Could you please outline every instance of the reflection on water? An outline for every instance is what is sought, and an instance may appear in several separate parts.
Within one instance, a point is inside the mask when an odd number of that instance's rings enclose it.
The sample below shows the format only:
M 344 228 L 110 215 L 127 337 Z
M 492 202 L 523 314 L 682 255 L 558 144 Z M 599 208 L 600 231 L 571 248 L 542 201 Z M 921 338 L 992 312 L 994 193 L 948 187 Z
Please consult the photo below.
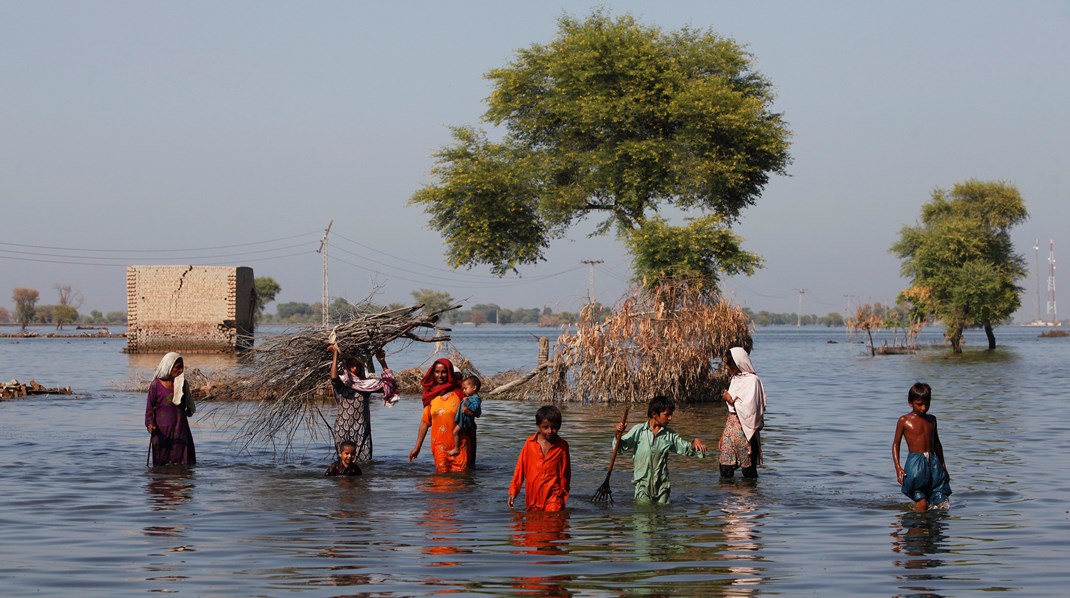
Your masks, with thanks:
M 184 508 L 192 500 L 195 482 L 192 471 L 185 466 L 164 466 L 152 469 L 146 474 L 145 493 L 151 516 L 155 523 L 143 527 L 143 535 L 151 539 L 166 539 L 168 545 L 159 547 L 163 552 L 149 551 L 148 558 L 155 559 L 144 567 L 147 573 L 146 580 L 150 582 L 163 582 L 169 584 L 189 579 L 181 562 L 174 560 L 174 555 L 196 552 L 195 548 L 188 544 L 174 544 L 172 542 L 186 540 L 190 515 Z M 161 592 L 175 591 L 156 588 Z
M 941 511 L 922 512 L 908 512 L 900 514 L 893 524 L 892 543 L 892 550 L 899 557 L 894 562 L 895 566 L 906 570 L 898 577 L 906 583 L 902 588 L 911 592 L 903 596 L 935 596 L 933 582 L 944 578 L 932 570 L 943 565 L 943 561 L 938 555 L 947 551 L 945 545 L 948 513 Z
M 458 515 L 458 509 L 464 507 L 464 501 L 473 498 L 464 493 L 472 484 L 470 474 L 432 474 L 417 486 L 419 490 L 425 493 L 426 511 L 418 522 L 425 527 L 425 543 L 423 550 L 425 554 L 433 556 L 430 565 L 437 567 L 450 567 L 460 565 L 455 556 L 472 552 L 461 547 L 462 537 L 469 535 Z
M 563 561 L 559 557 L 567 556 L 568 550 L 569 512 L 567 511 L 547 512 L 535 511 L 514 513 L 511 526 L 513 553 L 537 557 L 528 562 L 531 571 L 538 571 L 542 566 Z M 529 574 L 512 578 L 512 588 L 521 594 L 544 596 L 572 596 L 566 586 L 568 579 L 558 575 L 549 575 L 537 576 Z
M 531 511 L 514 513 L 512 526 L 513 534 L 512 539 L 513 545 L 519 548 L 518 552 L 534 555 L 559 555 L 567 553 L 568 527 L 569 511 L 550 512 Z
M 756 481 L 751 478 L 734 483 L 725 483 L 721 486 L 729 490 L 722 507 L 723 517 L 724 550 L 722 557 L 727 563 L 727 570 L 731 580 L 723 589 L 726 596 L 752 596 L 758 592 L 763 581 L 763 571 L 759 566 L 763 548 L 761 540 L 761 515 L 755 489 Z
M 199 414 L 192 419 L 200 460 L 195 470 L 145 467 L 144 392 L 117 391 L 110 383 L 131 369 L 147 377 L 160 356 L 128 356 L 94 341 L 0 344 L 0 368 L 15 375 L 66 386 L 64 364 L 77 363 L 76 396 L 0 401 L 0 578 L 8 595 L 95 595 L 178 591 L 192 595 L 337 594 L 407 596 L 434 594 L 562 596 L 671 595 L 975 595 L 985 592 L 1061 596 L 1065 589 L 1066 496 L 1070 493 L 1070 464 L 1056 457 L 1070 450 L 1070 402 L 1065 400 L 1070 342 L 1037 342 L 1031 330 L 1000 336 L 1002 355 L 950 358 L 938 352 L 871 358 L 859 346 L 825 343 L 843 331 L 757 331 L 755 343 L 769 400 L 765 466 L 757 483 L 720 483 L 716 459 L 671 461 L 672 505 L 636 506 L 630 499 L 630 456 L 619 457 L 612 481 L 618 503 L 598 506 L 587 500 L 603 480 L 619 406 L 565 404 L 562 434 L 570 443 L 574 478 L 567 512 L 521 514 L 506 507 L 507 488 L 523 439 L 531 435 L 532 404 L 488 400 L 479 430 L 479 467 L 467 475 L 432 475 L 430 462 L 408 463 L 421 405 L 418 397 L 406 397 L 394 407 L 373 406 L 376 458 L 359 478 L 326 478 L 322 473 L 334 455 L 326 439 L 302 438 L 292 460 L 273 460 L 270 450 L 232 445 L 232 430 Z M 914 513 L 895 480 L 889 447 L 897 417 L 907 411 L 906 390 L 918 378 L 934 385 L 933 413 L 938 417 L 956 499 L 951 513 Z M 529 331 L 465 331 L 455 334 L 464 353 L 480 363 L 480 350 L 519 370 L 537 352 L 511 346 L 530 339 Z M 680 406 L 672 426 L 684 436 L 716 439 L 725 423 L 722 404 Z M 1021 475 L 1032 454 L 1045 459 L 1045 475 Z M 401 369 L 428 356 L 405 357 L 416 346 L 389 357 Z

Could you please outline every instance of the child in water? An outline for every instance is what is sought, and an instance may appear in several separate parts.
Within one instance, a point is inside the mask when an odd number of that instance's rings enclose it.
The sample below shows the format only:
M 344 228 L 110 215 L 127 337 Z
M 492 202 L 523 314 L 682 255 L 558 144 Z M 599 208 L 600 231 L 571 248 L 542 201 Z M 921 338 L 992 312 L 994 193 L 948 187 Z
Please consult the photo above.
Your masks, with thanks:
M 633 482 L 635 486 L 635 500 L 639 502 L 664 504 L 669 502 L 671 487 L 668 476 L 668 453 L 703 457 L 707 449 L 703 441 L 698 438 L 688 441 L 669 427 L 675 407 L 674 401 L 667 396 L 654 396 L 648 406 L 648 421 L 635 426 L 620 438 L 619 450 L 623 452 L 633 452 Z M 619 433 L 624 432 L 625 423 L 618 423 L 615 430 Z
M 325 476 L 357 476 L 362 475 L 362 471 L 355 461 L 356 455 L 356 444 L 351 441 L 344 441 L 338 445 L 338 459 L 327 468 Z
M 449 451 L 448 455 L 455 456 L 459 454 L 461 443 L 460 435 L 464 432 L 474 433 L 476 428 L 475 418 L 481 417 L 481 398 L 478 394 L 481 387 L 481 380 L 472 374 L 462 380 L 461 388 L 466 398 L 462 402 L 456 413 L 455 424 L 453 432 L 454 438 L 454 448 Z
M 947 470 L 941 442 L 939 438 L 936 418 L 928 413 L 931 401 L 931 386 L 917 381 L 908 392 L 908 401 L 913 411 L 900 417 L 897 424 L 893 441 L 892 454 L 898 481 L 901 485 L 901 491 L 915 502 L 915 511 L 922 512 L 931 509 L 947 508 L 950 502 L 948 497 L 952 492 L 949 485 L 950 476 Z M 900 467 L 900 444 L 905 437 L 909 453 L 904 467 Z
M 508 493 L 508 505 L 511 509 L 523 485 L 525 489 L 526 511 L 562 511 L 570 492 L 571 470 L 569 444 L 557 434 L 562 424 L 562 413 L 556 406 L 547 405 L 539 408 L 535 415 L 537 432 L 526 440 L 520 452 Z

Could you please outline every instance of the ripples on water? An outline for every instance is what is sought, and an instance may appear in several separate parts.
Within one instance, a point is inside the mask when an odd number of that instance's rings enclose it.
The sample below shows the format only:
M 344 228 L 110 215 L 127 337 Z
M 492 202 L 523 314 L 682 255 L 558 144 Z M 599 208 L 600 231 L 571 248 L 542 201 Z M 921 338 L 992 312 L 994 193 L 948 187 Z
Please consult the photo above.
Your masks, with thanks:
M 873 359 L 835 330 L 759 330 L 753 356 L 771 399 L 765 442 L 767 464 L 757 485 L 718 482 L 715 459 L 672 458 L 673 504 L 657 509 L 631 503 L 630 459 L 619 459 L 612 483 L 616 504 L 601 507 L 587 500 L 604 478 L 618 407 L 565 405 L 563 435 L 572 445 L 574 475 L 568 513 L 523 515 L 505 507 L 506 492 L 521 440 L 533 432 L 534 404 L 489 401 L 480 425 L 478 469 L 472 476 L 433 476 L 426 452 L 415 465 L 405 461 L 415 439 L 419 400 L 410 396 L 393 408 L 373 407 L 376 459 L 359 479 L 323 478 L 331 454 L 323 442 L 309 441 L 290 461 L 280 462 L 262 448 L 242 455 L 230 442 L 231 432 L 198 415 L 194 422 L 200 464 L 191 471 L 145 468 L 147 438 L 142 425 L 144 394 L 117 391 L 115 381 L 151 372 L 157 358 L 123 356 L 119 341 L 44 339 L 0 343 L 0 377 L 34 378 L 46 385 L 72 385 L 79 395 L 0 402 L 0 570 L 4 594 L 112 595 L 139 592 L 173 592 L 194 595 L 417 595 L 446 592 L 474 595 L 850 595 L 947 596 L 999 591 L 1031 595 L 1062 595 L 1066 580 L 1065 539 L 1068 529 L 1068 416 L 1065 400 L 1067 340 L 1041 339 L 1030 329 L 999 330 L 1000 351 L 950 359 L 942 350 Z M 906 390 L 917 378 L 930 382 L 952 478 L 952 511 L 916 515 L 896 484 L 889 454 L 895 419 L 907 411 Z M 529 367 L 536 350 L 529 329 L 458 330 L 456 344 L 487 372 Z M 703 405 L 678 409 L 673 425 L 679 432 L 715 443 L 724 422 L 723 406 Z M 396 368 L 420 365 L 427 347 L 410 347 L 390 358 Z M 226 361 L 190 356 L 191 366 L 224 366 Z

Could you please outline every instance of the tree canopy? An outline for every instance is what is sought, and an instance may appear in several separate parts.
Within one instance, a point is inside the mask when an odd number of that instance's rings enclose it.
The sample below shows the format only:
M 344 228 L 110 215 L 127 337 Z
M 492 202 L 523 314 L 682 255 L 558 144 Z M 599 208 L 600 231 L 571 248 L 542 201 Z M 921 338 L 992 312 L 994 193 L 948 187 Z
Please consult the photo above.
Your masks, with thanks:
M 423 313 L 428 314 L 442 312 L 447 310 L 456 303 L 455 299 L 447 291 L 438 291 L 431 289 L 424 288 L 412 291 L 411 294 L 415 301 L 423 306 Z
M 961 352 L 962 330 L 968 326 L 983 325 L 988 337 L 989 349 L 995 349 L 993 326 L 1006 320 L 1019 308 L 1021 288 L 1016 283 L 1027 275 L 1026 260 L 1014 250 L 1009 230 L 1029 217 L 1024 202 L 1016 187 L 1006 182 L 988 182 L 972 179 L 958 184 L 949 191 L 937 188 L 932 193 L 931 200 L 922 207 L 921 220 L 914 226 L 903 227 L 891 251 L 901 258 L 901 274 L 912 279 L 912 285 L 900 295 L 926 314 L 943 322 L 946 335 L 956 353 Z
M 741 250 L 741 239 L 730 231 L 743 209 L 755 203 L 772 174 L 783 174 L 789 162 L 789 131 L 780 114 L 772 111 L 773 94 L 770 82 L 753 68 L 752 56 L 732 40 L 711 32 L 687 28 L 671 32 L 640 24 L 630 16 L 613 17 L 601 10 L 582 20 L 562 16 L 557 36 L 548 44 L 536 44 L 519 51 L 512 63 L 485 75 L 494 84 L 483 120 L 503 132 L 499 142 L 474 127 L 453 128 L 454 143 L 436 153 L 432 172 L 437 181 L 416 191 L 410 202 L 427 210 L 431 227 L 445 237 L 447 260 L 453 267 L 487 265 L 498 275 L 542 260 L 551 242 L 588 217 L 600 218 L 594 234 L 617 232 L 634 256 L 636 278 L 653 282 L 669 277 L 686 277 L 714 289 L 721 273 L 750 273 L 762 263 L 758 256 Z M 696 217 L 683 226 L 673 226 L 659 214 L 671 208 Z
M 28 288 L 14 288 L 12 298 L 15 304 L 15 321 L 24 329 L 34 320 L 35 314 L 35 306 L 40 294 L 36 289 Z
M 254 277 L 255 302 L 254 321 L 258 321 L 262 319 L 266 304 L 272 302 L 281 290 L 281 286 L 273 277 Z

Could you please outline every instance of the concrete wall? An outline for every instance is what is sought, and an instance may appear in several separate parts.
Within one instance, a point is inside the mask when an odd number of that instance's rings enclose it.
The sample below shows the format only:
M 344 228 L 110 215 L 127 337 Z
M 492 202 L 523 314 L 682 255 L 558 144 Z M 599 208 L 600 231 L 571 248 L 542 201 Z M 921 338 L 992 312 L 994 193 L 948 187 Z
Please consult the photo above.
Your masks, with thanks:
M 128 323 L 127 334 L 127 353 L 180 351 L 191 352 L 227 352 L 250 347 L 252 343 L 254 302 L 255 295 L 253 270 L 248 267 L 192 266 L 127 266 Z

